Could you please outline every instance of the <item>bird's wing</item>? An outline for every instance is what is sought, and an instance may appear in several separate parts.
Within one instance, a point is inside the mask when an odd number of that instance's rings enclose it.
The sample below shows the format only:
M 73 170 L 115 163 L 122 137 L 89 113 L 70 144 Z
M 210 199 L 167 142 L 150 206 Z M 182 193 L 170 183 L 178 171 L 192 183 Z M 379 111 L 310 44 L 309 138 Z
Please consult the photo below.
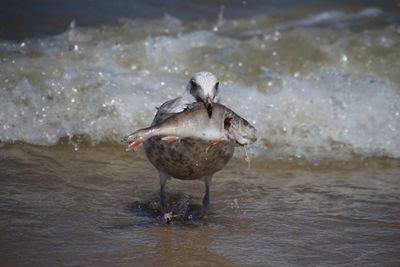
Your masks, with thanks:
M 175 113 L 180 112 L 183 110 L 181 102 L 182 102 L 182 97 L 180 97 L 164 102 L 158 109 L 158 113 Z
M 164 102 L 161 106 L 157 108 L 157 112 L 151 125 L 161 122 L 175 113 L 181 112 L 185 109 L 186 105 L 183 103 L 182 97 L 180 97 Z
M 153 121 L 153 124 L 161 121 L 166 119 L 167 118 L 176 113 L 184 111 L 187 107 L 187 106 L 196 102 L 195 98 L 189 94 L 184 94 L 183 96 L 164 102 L 161 106 L 157 108 L 157 113 Z

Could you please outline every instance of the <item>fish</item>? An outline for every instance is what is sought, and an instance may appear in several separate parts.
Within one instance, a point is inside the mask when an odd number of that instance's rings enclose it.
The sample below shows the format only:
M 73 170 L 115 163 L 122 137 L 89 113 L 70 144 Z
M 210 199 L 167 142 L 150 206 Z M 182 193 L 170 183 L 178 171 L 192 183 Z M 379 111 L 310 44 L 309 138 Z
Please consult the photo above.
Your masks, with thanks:
M 210 145 L 205 149 L 209 149 L 221 142 L 225 142 L 235 146 L 242 146 L 254 143 L 257 139 L 256 130 L 249 122 L 224 105 L 216 103 L 214 104 L 211 118 L 207 109 L 202 103 L 194 103 L 187 106 L 184 111 L 174 114 L 161 122 L 145 128 L 140 129 L 126 136 L 122 141 L 128 144 L 128 150 L 135 150 L 144 142 L 150 138 L 155 137 L 162 137 L 163 141 L 171 142 L 186 138 L 197 139 L 206 141 L 210 141 Z

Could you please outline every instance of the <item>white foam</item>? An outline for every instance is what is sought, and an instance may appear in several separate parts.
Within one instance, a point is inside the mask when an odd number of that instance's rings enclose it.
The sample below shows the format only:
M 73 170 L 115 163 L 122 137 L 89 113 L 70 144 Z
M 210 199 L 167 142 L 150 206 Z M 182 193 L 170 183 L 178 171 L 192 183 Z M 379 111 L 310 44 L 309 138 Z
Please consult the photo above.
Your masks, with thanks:
M 366 74 L 352 75 L 336 68 L 321 68 L 301 79 L 283 78 L 282 88 L 272 93 L 266 94 L 253 90 L 243 91 L 232 86 L 227 103 L 234 106 L 236 99 L 241 99 L 243 104 L 236 108 L 244 117 L 250 118 L 260 133 L 259 145 L 269 147 L 268 155 L 275 158 L 291 156 L 310 159 L 323 158 L 347 158 L 355 154 L 366 156 L 379 156 L 400 157 L 400 132 L 400 97 L 397 86 L 393 83 L 375 76 Z
M 174 34 L 164 34 L 159 22 L 151 24 L 144 22 L 147 27 L 157 27 L 158 34 L 151 36 L 139 32 L 140 27 L 130 28 L 140 22 L 123 21 L 121 25 L 108 29 L 89 29 L 72 28 L 62 35 L 47 39 L 26 41 L 22 44 L 2 43 L 4 58 L 0 65 L 1 106 L 0 111 L 0 140 L 4 142 L 22 141 L 33 144 L 48 145 L 56 144 L 62 136 L 87 135 L 94 144 L 103 141 L 120 141 L 123 136 L 150 123 L 158 105 L 165 101 L 182 94 L 190 73 L 201 70 L 214 71 L 221 79 L 222 102 L 253 123 L 258 130 L 259 140 L 249 151 L 273 158 L 290 157 L 300 157 L 309 159 L 332 158 L 347 158 L 353 155 L 400 157 L 400 91 L 397 83 L 352 64 L 347 60 L 343 69 L 343 60 L 334 60 L 317 64 L 312 68 L 298 69 L 305 75 L 291 75 L 265 64 L 246 75 L 245 68 L 255 63 L 245 60 L 249 55 L 263 63 L 271 62 L 263 50 L 256 50 L 254 44 L 261 40 L 242 41 L 218 35 L 215 31 L 185 31 L 181 22 L 167 16 L 165 26 Z M 241 77 L 251 75 L 253 85 L 243 83 Z M 326 46 L 320 49 L 329 58 L 335 58 Z M 267 88 L 265 86 L 271 79 L 278 82 Z M 222 64 L 226 62 L 234 62 L 235 56 L 240 64 Z M 335 48 L 346 53 L 338 42 Z

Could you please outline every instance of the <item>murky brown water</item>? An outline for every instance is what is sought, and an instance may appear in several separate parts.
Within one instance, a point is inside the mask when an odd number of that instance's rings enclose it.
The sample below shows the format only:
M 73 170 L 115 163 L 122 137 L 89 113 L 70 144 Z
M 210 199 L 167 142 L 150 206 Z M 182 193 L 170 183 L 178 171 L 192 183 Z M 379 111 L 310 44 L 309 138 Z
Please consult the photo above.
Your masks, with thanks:
M 179 266 L 330 266 L 334 265 L 395 266 L 400 264 L 400 163 L 395 160 L 371 160 L 328 166 L 320 166 L 254 161 L 251 168 L 247 170 L 247 163 L 239 158 L 234 159 L 227 168 L 216 175 L 213 181 L 209 225 L 203 226 L 199 219 L 176 221 L 167 226 L 160 223 L 154 210 L 144 208 L 139 212 L 137 202 L 147 204 L 157 198 L 158 180 L 156 172 L 145 158 L 142 149 L 138 153 L 124 152 L 123 146 L 107 145 L 92 147 L 83 147 L 77 152 L 70 146 L 43 147 L 17 144 L 13 145 L 6 144 L 1 148 L 0 171 L 0 260 L 1 266 L 55 266 L 59 265 L 78 266 L 118 265 Z M 201 182 L 170 180 L 166 186 L 171 198 L 183 192 L 193 197 L 193 207 L 200 203 L 204 188 Z

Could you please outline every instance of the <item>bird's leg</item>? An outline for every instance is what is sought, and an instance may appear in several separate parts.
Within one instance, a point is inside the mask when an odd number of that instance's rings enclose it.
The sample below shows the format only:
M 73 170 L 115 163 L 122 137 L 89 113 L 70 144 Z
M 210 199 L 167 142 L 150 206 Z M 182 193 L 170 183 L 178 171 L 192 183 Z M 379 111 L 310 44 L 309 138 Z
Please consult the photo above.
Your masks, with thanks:
M 212 176 L 206 176 L 205 178 L 204 176 L 205 186 L 205 194 L 202 201 L 202 212 L 203 224 L 207 224 L 207 220 L 209 201 L 209 192 Z
M 162 172 L 159 172 L 160 178 L 160 199 L 161 209 L 163 216 L 163 218 L 166 223 L 170 223 L 170 222 L 172 218 L 172 212 L 168 212 L 168 204 L 165 195 L 165 188 L 166 182 L 169 177 L 168 175 Z

